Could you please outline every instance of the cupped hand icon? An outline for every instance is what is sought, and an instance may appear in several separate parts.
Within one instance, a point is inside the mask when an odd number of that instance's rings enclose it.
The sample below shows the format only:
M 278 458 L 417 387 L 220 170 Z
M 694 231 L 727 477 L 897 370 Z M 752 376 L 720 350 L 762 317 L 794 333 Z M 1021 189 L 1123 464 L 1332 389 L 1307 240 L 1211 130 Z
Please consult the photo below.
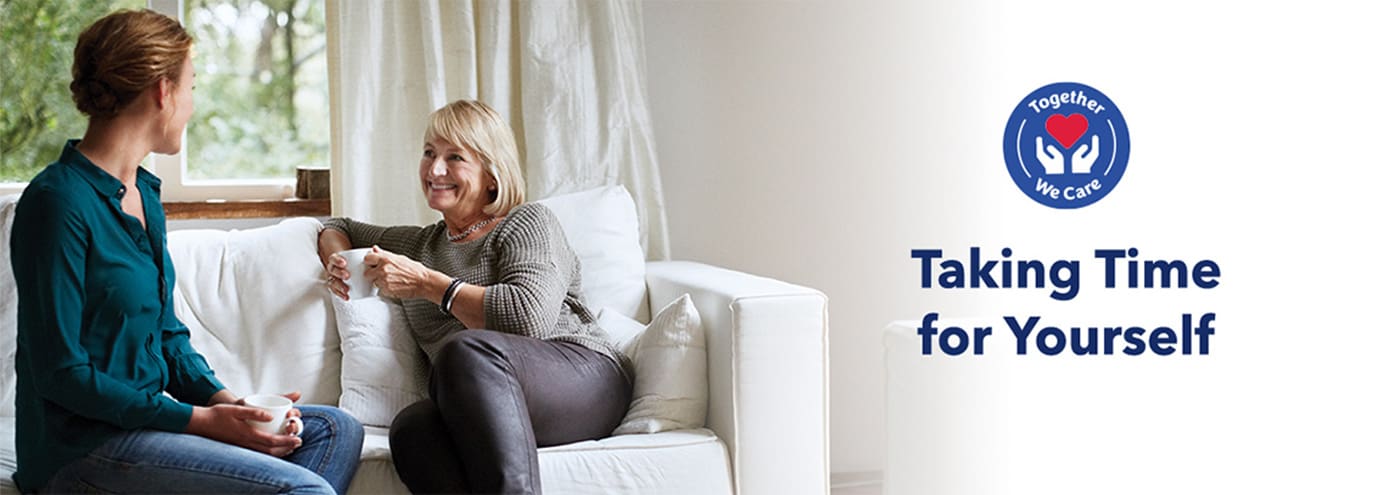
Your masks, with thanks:
M 1036 152 L 1036 157 L 1043 167 L 1046 175 L 1061 175 L 1065 173 L 1065 169 L 1064 158 L 1061 152 L 1053 146 L 1045 146 L 1042 137 L 1038 136 L 1035 138 Z M 1094 152 L 1097 153 L 1096 147 Z
M 1092 135 L 1089 144 L 1081 145 L 1071 156 L 1071 173 L 1076 174 L 1088 174 L 1099 157 L 1099 137 L 1096 135 Z

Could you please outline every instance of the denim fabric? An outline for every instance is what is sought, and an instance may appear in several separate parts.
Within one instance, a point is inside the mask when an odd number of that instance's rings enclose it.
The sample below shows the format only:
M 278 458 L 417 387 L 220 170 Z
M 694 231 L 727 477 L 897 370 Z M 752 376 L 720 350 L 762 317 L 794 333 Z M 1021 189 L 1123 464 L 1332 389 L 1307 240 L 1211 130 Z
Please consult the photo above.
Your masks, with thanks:
M 279 458 L 200 436 L 144 429 L 126 432 L 101 445 L 86 456 L 61 468 L 42 491 L 46 493 L 222 493 L 345 494 L 358 466 L 363 438 L 363 428 L 353 417 L 338 408 L 322 406 L 301 406 L 304 427 L 302 446 L 286 457 Z

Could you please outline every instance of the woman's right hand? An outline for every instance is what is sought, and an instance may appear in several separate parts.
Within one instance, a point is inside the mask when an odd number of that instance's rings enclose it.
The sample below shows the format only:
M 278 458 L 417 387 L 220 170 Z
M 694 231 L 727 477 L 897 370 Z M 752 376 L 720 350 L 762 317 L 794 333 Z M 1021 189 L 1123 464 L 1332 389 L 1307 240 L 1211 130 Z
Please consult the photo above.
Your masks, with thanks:
M 350 277 L 347 261 L 337 253 L 351 248 L 350 240 L 344 233 L 332 228 L 327 228 L 322 230 L 318 236 L 318 254 L 321 259 L 326 276 L 325 284 L 332 293 L 344 300 L 349 300 L 348 294 L 349 288 L 347 282 Z
M 327 275 L 326 283 L 329 290 L 338 297 L 344 300 L 349 300 L 348 292 L 349 287 L 347 282 L 351 276 L 348 269 L 348 263 L 346 259 L 338 254 L 333 253 L 328 256 L 324 268 Z
M 189 423 L 186 432 L 278 457 L 284 457 L 300 446 L 302 442 L 299 437 L 291 435 L 274 435 L 262 432 L 256 429 L 245 421 L 272 421 L 271 415 L 265 411 L 256 408 L 230 404 L 219 404 L 207 407 L 195 407 Z

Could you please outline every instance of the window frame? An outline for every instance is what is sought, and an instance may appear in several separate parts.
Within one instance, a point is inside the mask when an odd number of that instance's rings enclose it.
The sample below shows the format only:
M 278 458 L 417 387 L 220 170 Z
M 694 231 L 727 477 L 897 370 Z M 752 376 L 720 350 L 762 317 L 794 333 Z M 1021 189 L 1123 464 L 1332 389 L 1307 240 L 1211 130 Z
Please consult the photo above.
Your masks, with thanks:
M 269 179 L 227 179 L 199 180 L 187 179 L 188 136 L 182 136 L 182 141 L 185 145 L 177 155 L 150 154 L 148 163 L 151 172 L 162 179 L 162 202 L 231 201 L 272 200 L 286 200 L 294 198 L 296 177 Z M 147 0 L 147 8 L 183 20 L 184 0 Z M 28 183 L 0 183 L 0 194 L 8 195 L 22 192 Z

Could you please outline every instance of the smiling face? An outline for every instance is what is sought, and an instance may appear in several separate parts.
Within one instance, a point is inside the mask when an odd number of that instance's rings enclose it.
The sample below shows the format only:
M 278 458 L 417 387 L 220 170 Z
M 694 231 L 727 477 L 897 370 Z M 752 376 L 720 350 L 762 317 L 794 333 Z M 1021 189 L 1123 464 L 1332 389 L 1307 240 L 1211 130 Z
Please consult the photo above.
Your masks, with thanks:
M 492 201 L 492 191 L 496 186 L 486 164 L 474 153 L 440 138 L 435 138 L 424 143 L 422 157 L 420 161 L 420 181 L 429 207 L 442 213 L 444 217 L 457 223 L 467 222 L 479 216 L 486 204 Z

